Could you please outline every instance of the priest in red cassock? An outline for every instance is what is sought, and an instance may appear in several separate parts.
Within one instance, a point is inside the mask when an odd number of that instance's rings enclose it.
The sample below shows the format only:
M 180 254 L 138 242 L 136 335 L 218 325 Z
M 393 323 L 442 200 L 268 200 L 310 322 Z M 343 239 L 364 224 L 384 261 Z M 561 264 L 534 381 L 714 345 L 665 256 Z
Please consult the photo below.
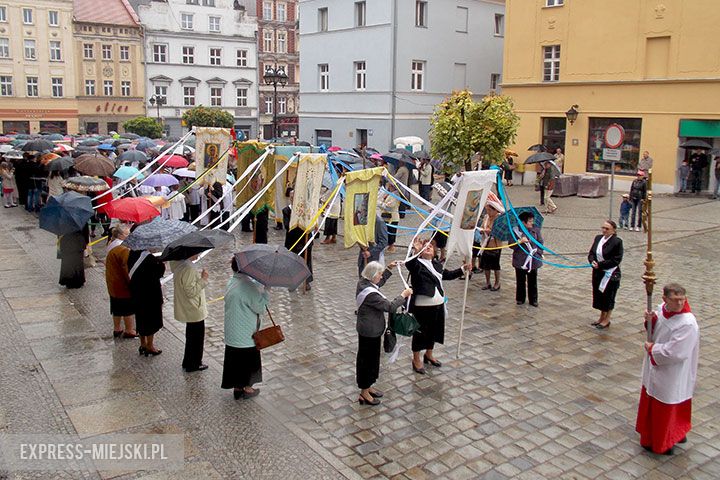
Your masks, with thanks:
M 699 329 L 686 297 L 686 290 L 678 283 L 670 283 L 663 288 L 663 303 L 656 312 L 645 312 L 645 328 L 652 327 L 650 339 L 644 346 L 647 353 L 643 364 L 641 393 L 635 430 L 640 434 L 640 444 L 647 450 L 659 454 L 672 455 L 675 443 L 685 443 L 687 434 L 691 428 L 691 403 L 697 374 L 699 350 Z

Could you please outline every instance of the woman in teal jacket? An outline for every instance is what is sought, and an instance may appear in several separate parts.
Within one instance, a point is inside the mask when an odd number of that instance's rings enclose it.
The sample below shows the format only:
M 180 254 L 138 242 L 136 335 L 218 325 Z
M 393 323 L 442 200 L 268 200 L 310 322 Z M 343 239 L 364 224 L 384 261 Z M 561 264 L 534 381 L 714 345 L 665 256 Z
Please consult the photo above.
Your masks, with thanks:
M 235 258 L 232 261 L 233 277 L 229 280 L 224 299 L 225 306 L 224 311 L 225 352 L 223 369 L 222 384 L 223 389 L 233 389 L 234 399 L 254 397 L 259 394 L 259 389 L 253 389 L 252 385 L 262 381 L 262 371 L 260 351 L 256 348 L 252 336 L 257 329 L 261 314 L 265 312 L 269 300 L 269 296 L 266 288 L 245 274 L 239 272 Z

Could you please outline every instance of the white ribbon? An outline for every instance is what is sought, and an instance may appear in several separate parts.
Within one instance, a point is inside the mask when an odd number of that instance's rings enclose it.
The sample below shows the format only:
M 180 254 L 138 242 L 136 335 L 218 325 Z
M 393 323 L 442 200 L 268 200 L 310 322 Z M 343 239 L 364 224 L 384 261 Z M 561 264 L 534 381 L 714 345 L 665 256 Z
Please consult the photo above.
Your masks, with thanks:
M 374 286 L 369 286 L 364 289 L 357 295 L 356 299 L 356 303 L 358 308 L 362 305 L 367 296 L 372 293 L 376 293 L 385 299 L 387 298 L 377 287 L 373 285 Z

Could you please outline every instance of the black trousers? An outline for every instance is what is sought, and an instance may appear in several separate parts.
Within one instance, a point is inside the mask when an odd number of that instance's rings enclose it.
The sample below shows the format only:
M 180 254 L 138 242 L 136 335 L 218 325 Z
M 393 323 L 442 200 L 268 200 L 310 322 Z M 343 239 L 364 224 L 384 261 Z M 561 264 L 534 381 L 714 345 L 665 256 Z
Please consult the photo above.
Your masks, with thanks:
M 221 218 L 215 226 L 222 224 L 224 222 L 230 218 L 230 212 L 224 211 L 220 214 Z M 231 222 L 228 222 L 219 227 L 223 230 L 228 231 Z
M 697 193 L 701 192 L 702 184 L 702 170 L 693 170 L 691 172 L 692 184 L 691 182 L 692 193 Z
M 204 345 L 205 321 L 186 323 L 186 338 L 184 354 L 182 365 L 183 369 L 195 369 L 202 364 Z
M 540 198 L 540 205 L 544 205 L 545 187 L 541 185 L 539 186 Z
M 200 204 L 195 205 L 189 204 L 187 206 L 187 213 L 189 221 L 194 221 L 200 214 L 201 209 Z
M 379 375 L 380 360 L 381 344 L 382 336 L 376 337 L 366 337 L 358 335 L 358 347 L 356 369 L 356 376 L 357 384 L 360 389 L 365 389 L 369 388 L 376 382 Z
M 253 223 L 253 217 L 251 214 L 247 214 L 241 221 L 241 231 L 245 232 L 249 232 L 253 231 L 252 225 Z
M 255 239 L 254 243 L 259 244 L 268 244 L 268 230 L 269 210 L 265 210 L 262 212 L 257 214 L 255 218 Z
M 404 202 L 400 201 L 398 209 L 400 218 L 405 218 L 405 214 L 407 206 Z
M 388 242 L 388 246 L 390 246 L 394 245 L 396 241 L 397 229 L 398 222 L 388 222 L 387 224 Z
M 527 295 L 530 303 L 537 303 L 538 299 L 537 280 L 537 269 L 531 270 L 529 273 L 526 269 L 515 268 L 516 276 L 516 301 L 521 302 L 525 302 L 526 298 L 526 287 L 527 289 Z

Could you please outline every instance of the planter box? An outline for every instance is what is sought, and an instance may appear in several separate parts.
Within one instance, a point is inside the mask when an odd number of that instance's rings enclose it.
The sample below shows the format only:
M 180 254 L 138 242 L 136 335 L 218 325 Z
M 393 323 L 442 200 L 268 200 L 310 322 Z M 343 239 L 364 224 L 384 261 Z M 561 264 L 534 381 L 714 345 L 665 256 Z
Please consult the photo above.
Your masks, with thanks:
M 589 198 L 597 198 L 606 196 L 608 193 L 608 176 L 601 176 L 583 175 L 579 177 L 578 183 L 577 196 Z
M 555 185 L 555 189 L 553 191 L 553 197 L 564 197 L 576 195 L 578 192 L 579 175 L 563 175 L 556 179 Z

